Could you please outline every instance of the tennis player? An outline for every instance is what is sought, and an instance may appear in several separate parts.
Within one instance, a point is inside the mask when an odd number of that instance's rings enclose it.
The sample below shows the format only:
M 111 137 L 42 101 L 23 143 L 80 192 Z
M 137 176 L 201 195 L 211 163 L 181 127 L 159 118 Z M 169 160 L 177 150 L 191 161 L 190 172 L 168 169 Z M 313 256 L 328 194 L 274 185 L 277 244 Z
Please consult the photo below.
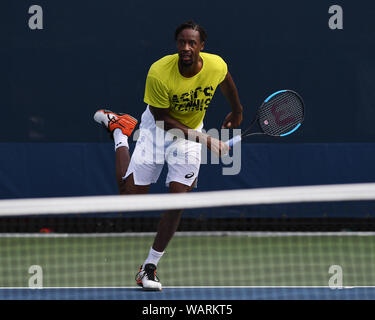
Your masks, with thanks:
M 168 164 L 166 183 L 170 193 L 190 192 L 196 186 L 201 160 L 201 144 L 204 143 L 209 149 L 225 155 L 229 147 L 223 142 L 201 133 L 203 126 L 203 118 L 218 85 L 230 104 L 232 110 L 226 117 L 223 123 L 223 128 L 236 128 L 241 124 L 243 107 L 240 102 L 237 89 L 223 59 L 217 55 L 202 52 L 207 35 L 203 27 L 189 20 L 176 28 L 175 35 L 177 53 L 163 57 L 150 67 L 146 81 L 144 100 L 147 106 L 141 117 L 140 132 L 132 157 L 129 156 L 128 139 L 138 121 L 129 115 L 117 113 L 107 110 L 98 110 L 94 116 L 94 120 L 104 125 L 113 136 L 116 153 L 116 176 L 120 194 L 144 194 L 148 192 L 151 183 L 156 183 L 162 170 L 164 163 Z M 161 290 L 162 286 L 156 274 L 157 265 L 179 224 L 182 210 L 169 210 L 164 213 L 160 221 L 155 239 L 147 257 L 136 276 L 137 284 L 148 290 Z M 170 134 L 171 129 L 180 130 L 181 137 Z

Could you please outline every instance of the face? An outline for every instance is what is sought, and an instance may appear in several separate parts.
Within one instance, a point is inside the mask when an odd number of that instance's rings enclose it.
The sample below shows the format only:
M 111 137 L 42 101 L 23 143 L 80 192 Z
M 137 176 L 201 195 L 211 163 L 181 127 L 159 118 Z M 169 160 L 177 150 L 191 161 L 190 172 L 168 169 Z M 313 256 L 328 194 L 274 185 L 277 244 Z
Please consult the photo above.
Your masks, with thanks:
M 177 38 L 177 48 L 179 56 L 179 59 L 182 65 L 187 67 L 198 61 L 199 57 L 199 52 L 204 48 L 204 42 L 201 42 L 200 37 L 199 31 L 187 28 L 187 29 L 182 30 L 179 34 Z

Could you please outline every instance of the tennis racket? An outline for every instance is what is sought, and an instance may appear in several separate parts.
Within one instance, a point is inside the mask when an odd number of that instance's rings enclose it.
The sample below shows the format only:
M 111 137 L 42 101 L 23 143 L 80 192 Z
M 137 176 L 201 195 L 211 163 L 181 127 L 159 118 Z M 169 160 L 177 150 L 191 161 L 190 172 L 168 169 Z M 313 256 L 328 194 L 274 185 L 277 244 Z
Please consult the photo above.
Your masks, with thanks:
M 301 125 L 304 119 L 304 103 L 302 97 L 297 93 L 291 90 L 281 90 L 272 94 L 266 98 L 260 107 L 259 107 L 255 118 L 249 127 L 240 135 L 238 135 L 226 142 L 230 147 L 247 137 L 254 135 L 263 135 L 263 134 L 271 136 L 280 137 L 289 135 L 296 131 Z M 258 126 L 258 131 L 251 132 L 255 124 Z

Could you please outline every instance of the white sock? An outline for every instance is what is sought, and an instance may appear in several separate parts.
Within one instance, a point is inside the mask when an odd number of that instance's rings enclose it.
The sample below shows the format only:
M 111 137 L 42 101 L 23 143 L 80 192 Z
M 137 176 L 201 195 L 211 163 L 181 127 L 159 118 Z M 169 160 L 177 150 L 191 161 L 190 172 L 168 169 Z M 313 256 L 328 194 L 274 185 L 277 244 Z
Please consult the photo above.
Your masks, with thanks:
M 142 269 L 144 269 L 144 267 L 145 265 L 150 263 L 155 265 L 156 267 L 161 257 L 163 256 L 164 252 L 165 251 L 161 252 L 156 251 L 151 247 L 149 254 L 143 265 Z
M 128 136 L 124 135 L 121 130 L 122 129 L 116 128 L 113 132 L 113 136 L 115 144 L 115 150 L 120 147 L 122 147 L 124 146 L 129 148 L 128 141 Z

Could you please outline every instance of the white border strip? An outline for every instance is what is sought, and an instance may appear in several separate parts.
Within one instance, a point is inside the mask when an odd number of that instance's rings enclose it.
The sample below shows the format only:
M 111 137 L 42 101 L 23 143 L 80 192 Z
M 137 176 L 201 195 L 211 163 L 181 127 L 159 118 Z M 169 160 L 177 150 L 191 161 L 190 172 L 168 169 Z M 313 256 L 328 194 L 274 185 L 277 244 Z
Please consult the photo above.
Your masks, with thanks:
M 333 236 L 337 237 L 344 236 L 375 236 L 375 232 L 267 232 L 226 231 L 214 231 L 200 232 L 189 231 L 187 232 L 176 232 L 174 236 L 177 237 L 224 237 L 228 236 L 233 237 L 305 237 L 318 237 Z M 113 238 L 120 237 L 129 238 L 136 237 L 134 238 L 143 237 L 154 237 L 156 233 L 154 232 L 129 232 L 127 233 L 0 233 L 0 239 L 3 238 Z
M 140 195 L 72 197 L 1 200 L 0 201 L 0 216 L 25 215 L 54 214 L 68 214 L 114 212 L 151 211 L 178 209 L 184 208 L 186 209 L 212 207 L 289 203 L 314 202 L 341 201 L 356 201 L 375 200 L 375 183 L 362 183 L 358 184 L 349 184 L 288 187 L 231 190 L 227 191 L 198 192 L 179 194 L 156 194 Z

